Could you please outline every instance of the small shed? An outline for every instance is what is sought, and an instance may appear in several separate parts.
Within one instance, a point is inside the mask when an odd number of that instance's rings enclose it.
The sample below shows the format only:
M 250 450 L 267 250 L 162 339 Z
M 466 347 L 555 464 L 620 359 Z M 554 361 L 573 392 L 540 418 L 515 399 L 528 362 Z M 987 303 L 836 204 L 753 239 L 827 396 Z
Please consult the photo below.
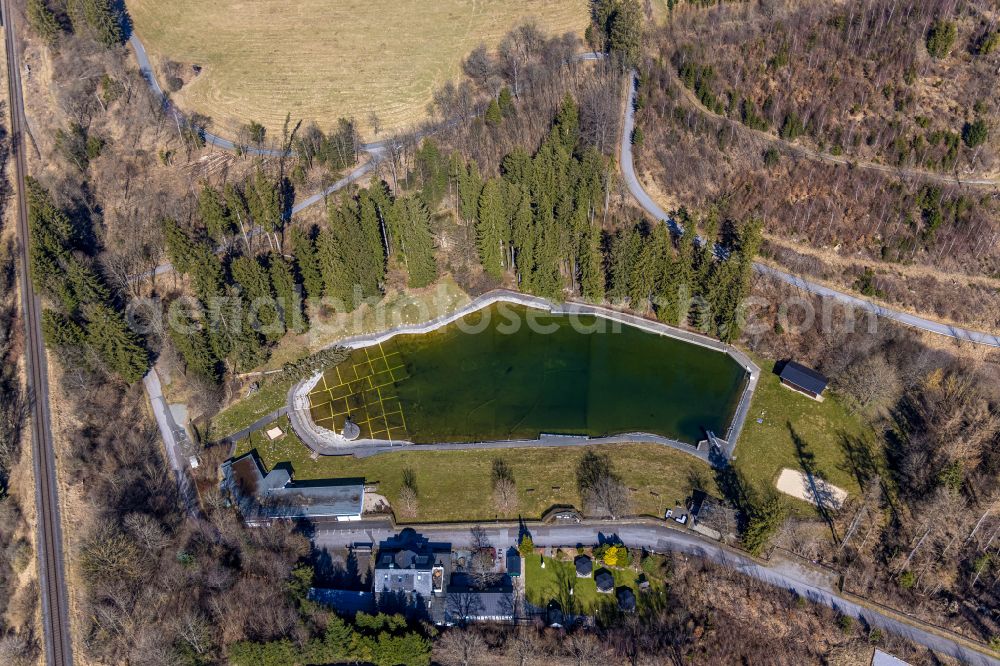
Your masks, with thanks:
M 632 589 L 628 587 L 620 587 L 616 592 L 616 596 L 619 609 L 624 612 L 634 612 L 636 609 L 636 596 Z
M 614 591 L 615 582 L 612 573 L 606 569 L 600 569 L 595 575 L 595 581 L 598 592 L 610 594 Z
M 781 370 L 779 377 L 783 385 L 818 400 L 828 385 L 828 379 L 818 372 L 794 361 L 788 361 Z
M 584 554 L 580 554 L 575 558 L 574 563 L 577 577 L 584 578 L 588 578 L 592 576 L 593 570 L 593 562 L 590 556 Z

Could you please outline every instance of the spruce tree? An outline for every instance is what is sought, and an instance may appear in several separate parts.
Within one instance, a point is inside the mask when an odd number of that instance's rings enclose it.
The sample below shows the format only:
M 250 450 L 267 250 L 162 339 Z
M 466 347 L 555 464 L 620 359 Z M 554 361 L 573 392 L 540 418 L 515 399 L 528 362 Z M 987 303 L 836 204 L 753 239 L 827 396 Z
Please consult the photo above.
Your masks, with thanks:
M 59 36 L 62 32 L 62 28 L 54 13 L 49 8 L 45 0 L 28 0 L 26 9 L 29 26 L 46 42 L 52 44 Z
M 485 185 L 479 198 L 478 211 L 478 223 L 476 227 L 477 245 L 481 262 L 486 273 L 497 280 L 501 279 L 505 266 L 504 261 L 506 236 L 505 231 L 508 226 L 508 219 L 504 204 L 502 185 L 500 179 L 490 179 Z
M 306 297 L 312 299 L 320 299 L 323 294 L 323 278 L 315 244 L 313 240 L 312 233 L 296 227 L 292 227 L 290 241 L 296 267 L 302 280 L 302 284 Z
M 615 302 L 623 302 L 628 298 L 631 292 L 631 286 L 632 268 L 637 261 L 641 246 L 641 241 L 637 232 L 634 228 L 618 232 L 612 242 L 609 263 L 609 285 L 608 296 Z
M 169 331 L 170 340 L 185 363 L 186 371 L 213 383 L 219 383 L 221 379 L 220 363 L 211 346 L 208 336 L 203 328 L 190 318 L 186 318 L 181 322 L 183 327 L 171 327 Z
M 571 94 L 567 93 L 565 96 L 555 122 L 558 138 L 562 145 L 568 152 L 572 153 L 577 143 L 579 136 L 579 109 Z
M 245 300 L 244 310 L 251 324 L 259 327 L 262 334 L 270 341 L 276 341 L 282 337 L 285 331 L 285 326 L 280 316 L 271 286 L 269 275 L 257 259 L 246 257 L 237 257 L 231 264 L 232 278 L 242 287 Z
M 129 328 L 121 315 L 104 304 L 95 303 L 90 305 L 84 310 L 87 321 L 86 329 L 88 342 L 108 369 L 129 383 L 137 382 L 144 376 L 149 368 L 149 357 L 140 340 Z
M 74 320 L 62 313 L 46 309 L 42 312 L 42 327 L 43 335 L 48 346 L 53 347 L 70 347 L 83 348 L 87 345 L 86 331 Z
M 360 228 L 368 255 L 364 260 L 366 267 L 366 272 L 370 271 L 372 279 L 380 286 L 384 281 L 386 268 L 386 252 L 384 239 L 382 219 L 376 206 L 376 202 L 370 190 L 364 189 L 359 192 L 357 201 Z
M 280 190 L 277 183 L 266 176 L 261 168 L 258 168 L 252 178 L 248 180 L 245 189 L 245 197 L 247 208 L 255 224 L 267 231 L 277 231 L 283 226 Z
M 459 187 L 461 216 L 467 223 L 476 220 L 478 216 L 478 210 L 479 198 L 483 188 L 483 180 L 480 174 L 478 165 L 475 160 L 470 160 L 464 175 L 460 176 Z
M 221 245 L 234 229 L 234 225 L 226 206 L 224 198 L 210 185 L 206 182 L 199 193 L 198 210 L 199 216 L 209 237 Z
M 496 127 L 502 123 L 503 119 L 503 115 L 499 103 L 496 99 L 492 99 L 486 109 L 485 116 L 486 123 L 491 126 Z
M 581 240 L 580 264 L 580 285 L 583 298 L 591 302 L 602 302 L 605 294 L 605 275 L 602 263 L 601 242 L 601 235 L 599 229 L 594 226 L 588 226 L 586 232 Z
M 631 308 L 641 312 L 648 311 L 656 285 L 656 281 L 662 260 L 662 248 L 648 237 L 644 237 L 638 231 L 640 247 L 630 273 L 628 295 Z
M 534 267 L 534 216 L 530 196 L 526 191 L 520 189 L 520 198 L 512 222 L 512 242 L 514 262 L 513 266 L 519 278 L 519 283 L 522 289 L 530 291 L 531 277 Z
M 269 255 L 268 268 L 271 282 L 277 301 L 277 305 L 282 319 L 287 329 L 302 333 L 307 327 L 303 316 L 301 294 L 297 287 L 293 270 L 289 261 L 279 253 L 273 252 Z
M 434 240 L 430 225 L 430 218 L 424 202 L 418 197 L 411 196 L 403 200 L 403 215 L 405 222 L 402 246 L 409 278 L 408 283 L 411 288 L 422 288 L 434 282 L 439 274 L 434 253 Z
M 537 236 L 534 255 L 534 268 L 530 282 L 532 292 L 543 297 L 553 299 L 561 299 L 564 286 L 562 277 L 559 270 L 559 264 L 562 254 L 559 241 L 559 235 L 551 205 L 545 197 L 538 201 L 535 221 Z

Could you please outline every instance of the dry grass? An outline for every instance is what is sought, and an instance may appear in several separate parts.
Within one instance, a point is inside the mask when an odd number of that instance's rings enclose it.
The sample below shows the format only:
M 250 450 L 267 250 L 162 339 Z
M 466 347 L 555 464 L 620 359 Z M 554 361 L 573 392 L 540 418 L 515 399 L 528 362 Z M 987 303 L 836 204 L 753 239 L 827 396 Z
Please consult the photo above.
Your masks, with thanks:
M 533 20 L 546 32 L 560 34 L 568 31 L 582 33 L 588 19 L 586 0 L 406 0 L 390 3 L 361 0 L 299 0 L 294 3 L 272 0 L 205 2 L 201 0 L 130 0 L 128 7 L 136 30 L 154 59 L 165 58 L 202 67 L 201 73 L 174 96 L 182 107 L 211 115 L 217 128 L 229 129 L 253 119 L 266 125 L 272 133 L 279 132 L 287 112 L 293 119 L 314 120 L 328 128 L 341 116 L 353 116 L 366 128 L 370 112 L 377 113 L 385 128 L 400 128 L 423 118 L 434 88 L 458 75 L 461 60 L 482 41 L 493 48 L 510 28 L 525 20 Z

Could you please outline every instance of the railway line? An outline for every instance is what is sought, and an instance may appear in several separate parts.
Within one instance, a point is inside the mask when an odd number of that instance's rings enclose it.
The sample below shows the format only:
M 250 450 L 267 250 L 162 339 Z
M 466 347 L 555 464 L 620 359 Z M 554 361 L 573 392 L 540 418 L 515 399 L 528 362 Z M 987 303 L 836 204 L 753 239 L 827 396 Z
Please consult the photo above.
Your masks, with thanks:
M 50 666 L 67 666 L 72 664 L 72 647 L 63 553 L 57 480 L 51 430 L 45 351 L 40 319 L 41 304 L 30 278 L 29 261 L 29 230 L 26 190 L 27 167 L 24 136 L 26 127 L 19 65 L 20 59 L 10 0 L 0 0 L 6 52 L 12 151 L 15 166 L 17 222 L 20 256 L 19 273 L 25 330 L 28 390 L 30 401 L 32 452 L 36 484 L 37 526 L 37 550 L 46 661 Z

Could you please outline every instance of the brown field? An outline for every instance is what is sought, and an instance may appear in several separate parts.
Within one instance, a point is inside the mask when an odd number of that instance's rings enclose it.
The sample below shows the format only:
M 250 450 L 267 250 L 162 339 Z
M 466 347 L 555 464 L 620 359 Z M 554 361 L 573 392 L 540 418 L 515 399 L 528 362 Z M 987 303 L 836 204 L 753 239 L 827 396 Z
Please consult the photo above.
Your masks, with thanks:
M 377 113 L 385 129 L 404 127 L 424 118 L 434 88 L 457 76 L 463 58 L 481 42 L 494 48 L 507 31 L 523 21 L 532 20 L 547 33 L 582 32 L 588 21 L 587 0 L 402 0 L 395 2 L 372 0 L 298 0 L 293 3 L 276 0 L 171 0 L 129 0 L 128 8 L 136 30 L 157 66 L 164 58 L 203 69 L 173 97 L 184 108 L 212 116 L 216 130 L 230 131 L 252 119 L 266 125 L 272 134 L 279 132 L 287 112 L 294 120 L 315 121 L 327 129 L 341 116 L 354 116 L 365 129 L 371 112 Z

